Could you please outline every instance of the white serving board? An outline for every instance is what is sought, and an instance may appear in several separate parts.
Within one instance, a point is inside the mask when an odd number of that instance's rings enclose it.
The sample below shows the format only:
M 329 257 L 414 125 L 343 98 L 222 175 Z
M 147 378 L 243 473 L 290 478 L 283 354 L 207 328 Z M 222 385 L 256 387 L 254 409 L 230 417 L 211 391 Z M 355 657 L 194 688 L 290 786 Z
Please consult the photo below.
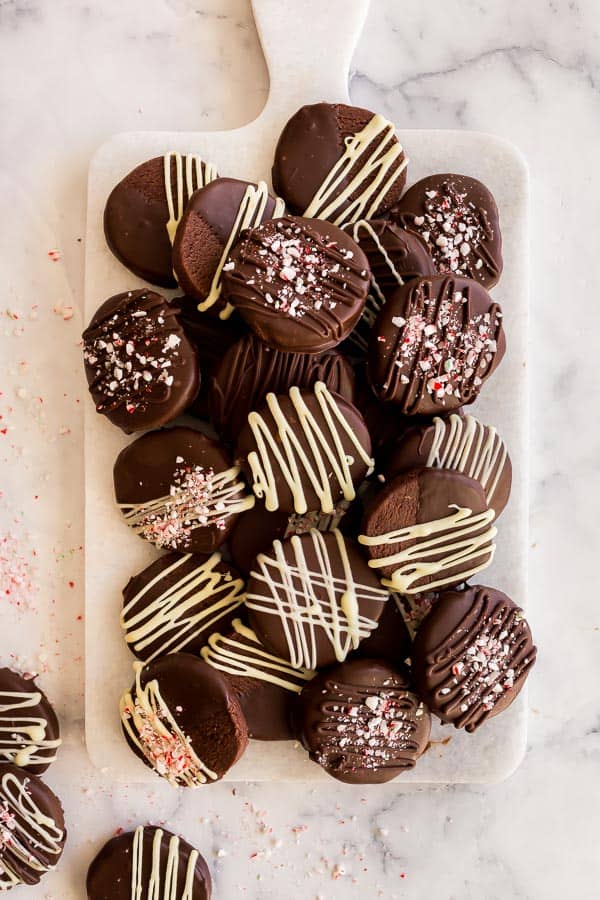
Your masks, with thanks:
M 252 180 L 269 179 L 275 143 L 284 122 L 302 104 L 322 100 L 348 102 L 349 63 L 368 7 L 368 0 L 253 0 L 254 15 L 271 77 L 270 97 L 260 117 L 245 127 L 225 132 L 165 133 L 128 133 L 115 136 L 98 150 L 91 163 L 89 175 L 85 290 L 86 322 L 105 299 L 115 293 L 145 285 L 117 262 L 106 246 L 102 228 L 103 207 L 113 186 L 138 163 L 171 150 L 197 153 L 216 164 L 221 174 Z M 427 130 L 402 131 L 398 132 L 409 158 L 409 184 L 428 174 L 446 171 L 467 174 L 481 179 L 497 198 L 504 243 L 505 271 L 493 295 L 503 306 L 508 348 L 505 358 L 473 410 L 483 421 L 496 424 L 507 443 L 513 460 L 513 487 L 511 500 L 499 523 L 498 547 L 494 564 L 483 575 L 483 582 L 504 590 L 522 605 L 526 603 L 528 543 L 528 401 L 526 361 L 528 312 L 527 168 L 520 154 L 507 142 L 479 133 Z M 129 577 L 157 556 L 158 552 L 127 529 L 113 501 L 112 467 L 119 450 L 131 440 L 96 413 L 90 401 L 85 410 L 86 527 L 86 731 L 88 751 L 94 763 L 115 779 L 131 782 L 152 781 L 157 777 L 132 754 L 122 738 L 118 713 L 119 698 L 132 681 L 132 660 L 120 630 L 121 591 Z M 526 737 L 526 700 L 524 692 L 511 708 L 473 736 L 436 724 L 432 733 L 433 746 L 413 771 L 394 783 L 430 783 L 495 782 L 508 776 L 522 759 Z M 289 780 L 312 781 L 329 779 L 294 742 L 254 742 L 226 778 L 233 781 Z

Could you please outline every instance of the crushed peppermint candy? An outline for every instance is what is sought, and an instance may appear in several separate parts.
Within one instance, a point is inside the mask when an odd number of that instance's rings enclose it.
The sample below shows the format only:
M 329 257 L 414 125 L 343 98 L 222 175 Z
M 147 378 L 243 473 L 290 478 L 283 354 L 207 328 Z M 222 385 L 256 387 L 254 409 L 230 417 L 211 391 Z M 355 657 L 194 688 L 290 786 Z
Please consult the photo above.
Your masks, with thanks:
M 168 718 L 161 714 L 160 710 L 149 711 L 142 706 L 136 703 L 134 707 L 136 730 L 145 755 L 158 773 L 172 783 L 177 783 L 183 780 L 187 774 L 194 774 L 198 768 L 197 760 L 194 755 L 189 741 L 184 735 L 170 729 Z M 123 714 L 125 719 L 129 720 L 133 718 L 132 709 L 125 708 Z

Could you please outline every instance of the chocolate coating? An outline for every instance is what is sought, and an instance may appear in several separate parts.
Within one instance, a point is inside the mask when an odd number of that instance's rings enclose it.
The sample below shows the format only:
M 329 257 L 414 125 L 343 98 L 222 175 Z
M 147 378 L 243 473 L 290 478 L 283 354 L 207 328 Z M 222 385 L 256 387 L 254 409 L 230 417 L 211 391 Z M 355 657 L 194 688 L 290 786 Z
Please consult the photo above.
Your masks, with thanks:
M 322 102 L 301 107 L 285 125 L 276 147 L 272 175 L 274 189 L 283 198 L 293 213 L 303 215 L 316 194 L 346 150 L 349 142 L 372 120 L 375 114 L 368 110 L 347 105 Z M 387 134 L 371 141 L 355 164 L 351 165 L 337 181 L 331 197 L 335 208 L 327 215 L 319 214 L 320 218 L 345 221 L 367 215 L 374 217 L 381 214 L 399 201 L 406 179 L 405 168 L 379 199 L 372 211 L 370 202 L 364 212 L 356 214 L 355 209 L 350 208 L 364 191 L 373 185 L 376 175 L 375 171 L 359 173 L 364 167 L 369 155 L 379 147 L 382 152 L 393 146 L 399 147 L 396 134 Z M 396 172 L 405 162 L 404 152 L 400 152 L 397 159 L 392 163 L 389 173 Z M 340 196 L 353 181 L 354 188 L 346 200 Z
M 361 642 L 350 658 L 375 658 L 389 662 L 393 665 L 400 666 L 405 663 L 406 658 L 410 656 L 412 643 L 400 607 L 399 598 L 393 594 L 385 604 L 375 630 Z
M 333 348 L 348 336 L 362 313 L 369 286 L 369 271 L 366 257 L 349 235 L 331 224 L 312 219 L 287 216 L 263 224 L 245 233 L 233 249 L 224 275 L 223 293 L 259 338 L 273 348 L 285 351 L 316 353 Z
M 228 629 L 244 599 L 245 585 L 236 570 L 228 563 L 221 561 L 220 554 L 206 555 L 184 555 L 172 552 L 161 557 L 129 580 L 123 591 L 123 608 L 121 623 L 128 646 L 137 658 L 145 662 L 166 654 L 179 651 L 197 653 L 214 632 Z
M 376 395 L 382 400 L 393 401 L 406 414 L 432 414 L 451 411 L 476 399 L 483 383 L 497 368 L 505 352 L 505 339 L 500 308 L 478 282 L 458 277 L 434 276 L 433 278 L 415 279 L 394 293 L 382 309 L 372 329 L 369 350 L 369 376 Z
M 443 593 L 419 629 L 413 648 L 413 673 L 420 695 L 441 720 L 473 732 L 489 719 L 506 709 L 520 692 L 535 661 L 537 652 L 528 624 L 521 609 L 509 598 L 498 590 L 477 585 L 462 592 L 448 591 Z
M 318 381 L 324 382 L 329 390 L 339 394 L 352 403 L 354 396 L 354 374 L 348 361 L 334 350 L 320 354 L 288 353 L 270 348 L 250 333 L 231 346 L 215 370 L 210 387 L 209 406 L 212 423 L 222 436 L 234 443 L 247 421 L 248 413 L 262 406 L 269 392 L 280 394 L 287 392 L 290 387 L 310 388 Z
M 172 272 L 171 243 L 167 229 L 169 214 L 164 167 L 164 157 L 160 156 L 142 163 L 129 173 L 112 191 L 107 201 L 104 214 L 104 232 L 109 247 L 122 264 L 141 278 L 154 284 L 170 288 L 176 287 L 176 282 Z M 177 178 L 175 157 L 170 160 L 171 181 L 175 204 Z M 185 177 L 183 183 L 183 204 L 187 204 L 189 197 Z M 207 177 L 206 165 L 201 163 L 203 180 Z
M 224 542 L 239 513 L 253 504 L 253 498 L 247 494 L 245 485 L 220 444 L 191 428 L 180 426 L 148 433 L 138 438 L 121 451 L 114 465 L 114 483 L 116 499 L 128 524 L 142 537 L 159 547 L 194 553 L 211 553 Z
M 0 762 L 9 762 L 37 775 L 42 774 L 56 758 L 57 750 L 61 742 L 59 724 L 55 711 L 46 696 L 37 686 L 34 679 L 26 679 L 21 675 L 7 668 L 0 668 Z
M 176 891 L 172 897 L 193 900 L 210 900 L 212 889 L 211 878 L 207 863 L 194 847 L 182 838 L 158 827 L 148 825 L 118 835 L 107 842 L 92 861 L 87 874 L 86 887 L 88 900 L 131 900 L 132 896 L 145 900 L 153 895 L 160 899 L 168 897 L 167 885 Z M 190 885 L 190 892 L 186 893 L 186 884 Z
M 438 273 L 458 275 L 475 279 L 489 289 L 498 282 L 502 269 L 502 242 L 497 205 L 490 191 L 479 181 L 468 176 L 453 174 L 438 174 L 422 179 L 407 191 L 392 214 L 395 221 L 420 235 L 426 242 Z
M 0 892 L 8 890 L 19 885 L 36 885 L 47 872 L 55 868 L 61 858 L 67 836 L 61 801 L 39 777 L 12 764 L 0 764 Z
M 326 772 L 338 780 L 350 784 L 384 783 L 413 768 L 426 748 L 430 732 L 430 716 L 423 704 L 411 689 L 406 675 L 398 668 L 376 659 L 351 660 L 321 672 L 302 692 L 297 712 L 302 742 L 313 760 L 322 766 Z
M 141 668 L 130 693 L 121 699 L 121 720 L 125 737 L 133 752 L 150 768 L 174 785 L 194 788 L 220 780 L 241 756 L 247 746 L 248 736 L 247 726 L 238 699 L 226 679 L 203 661 L 188 653 L 175 653 L 160 658 Z
M 97 410 L 127 433 L 159 427 L 171 421 L 184 412 L 197 395 L 199 384 L 199 371 L 196 351 L 187 337 L 177 317 L 178 308 L 153 291 L 137 290 L 115 295 L 100 306 L 82 336 L 85 370 L 90 392 Z

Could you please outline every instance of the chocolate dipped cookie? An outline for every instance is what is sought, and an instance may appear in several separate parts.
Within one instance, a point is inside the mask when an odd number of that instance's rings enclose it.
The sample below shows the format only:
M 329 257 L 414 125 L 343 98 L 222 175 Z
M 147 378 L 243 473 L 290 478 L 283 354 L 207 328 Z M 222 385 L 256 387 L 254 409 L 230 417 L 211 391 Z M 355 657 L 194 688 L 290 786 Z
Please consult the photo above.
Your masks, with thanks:
M 61 744 L 59 723 L 55 711 L 46 696 L 37 686 L 32 678 L 26 678 L 8 668 L 0 668 L 0 763 L 8 762 L 37 775 L 43 774 L 56 759 L 57 750 Z

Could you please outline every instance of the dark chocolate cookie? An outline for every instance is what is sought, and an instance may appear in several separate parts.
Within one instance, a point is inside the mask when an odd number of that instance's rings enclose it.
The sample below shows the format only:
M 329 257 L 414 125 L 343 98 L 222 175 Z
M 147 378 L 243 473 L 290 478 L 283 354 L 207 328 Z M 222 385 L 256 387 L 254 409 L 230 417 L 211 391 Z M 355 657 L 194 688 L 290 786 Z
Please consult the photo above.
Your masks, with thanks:
M 301 107 L 286 124 L 276 147 L 272 176 L 274 188 L 285 200 L 290 210 L 296 214 L 328 220 L 339 225 L 350 223 L 362 218 L 375 218 L 398 202 L 405 184 L 407 160 L 395 133 L 394 125 L 383 117 L 363 108 L 324 102 Z
M 37 775 L 43 774 L 56 759 L 57 748 L 61 745 L 59 723 L 53 708 L 44 693 L 38 689 L 33 679 L 26 679 L 21 675 L 7 668 L 0 668 L 0 762 L 10 762 Z
M 247 725 L 237 697 L 225 677 L 192 654 L 175 653 L 163 657 L 145 666 L 138 662 L 134 663 L 135 681 L 130 692 L 124 693 L 120 703 L 120 716 L 124 734 L 131 749 L 145 764 L 174 786 L 195 787 L 219 780 L 243 754 L 248 742 Z
M 108 198 L 104 214 L 104 230 L 109 247 L 122 264 L 144 280 L 165 287 L 176 287 L 176 282 L 172 271 L 171 248 L 176 229 L 188 201 L 193 192 L 218 177 L 214 166 L 205 163 L 197 156 L 170 152 L 140 164 L 115 187 Z
M 313 760 L 323 767 L 326 772 L 340 781 L 353 784 L 384 783 L 413 768 L 427 747 L 430 731 L 430 716 L 425 706 L 411 689 L 407 678 L 401 669 L 376 659 L 351 660 L 321 672 L 303 689 L 296 713 L 302 742 Z
M 422 624 L 414 643 L 412 660 L 414 677 L 420 694 L 439 718 L 472 733 L 488 719 L 506 709 L 518 695 L 535 661 L 537 651 L 522 610 L 501 591 L 481 586 L 471 586 L 463 592 L 449 591 L 443 593 Z
M 362 313 L 369 287 L 369 270 L 366 257 L 349 235 L 329 223 L 303 218 L 286 216 L 263 224 L 245 233 L 233 249 L 225 268 L 223 279 L 223 294 L 241 315 L 257 336 L 270 346 L 283 351 L 316 353 L 333 348 L 349 335 Z
M 237 466 L 232 466 L 226 453 L 219 443 L 189 427 L 175 427 L 147 433 L 138 438 L 121 451 L 114 465 L 114 481 L 116 500 L 128 525 L 139 535 L 159 547 L 194 553 L 211 553 L 224 542 L 239 513 L 251 507 L 255 500 L 247 491 Z

